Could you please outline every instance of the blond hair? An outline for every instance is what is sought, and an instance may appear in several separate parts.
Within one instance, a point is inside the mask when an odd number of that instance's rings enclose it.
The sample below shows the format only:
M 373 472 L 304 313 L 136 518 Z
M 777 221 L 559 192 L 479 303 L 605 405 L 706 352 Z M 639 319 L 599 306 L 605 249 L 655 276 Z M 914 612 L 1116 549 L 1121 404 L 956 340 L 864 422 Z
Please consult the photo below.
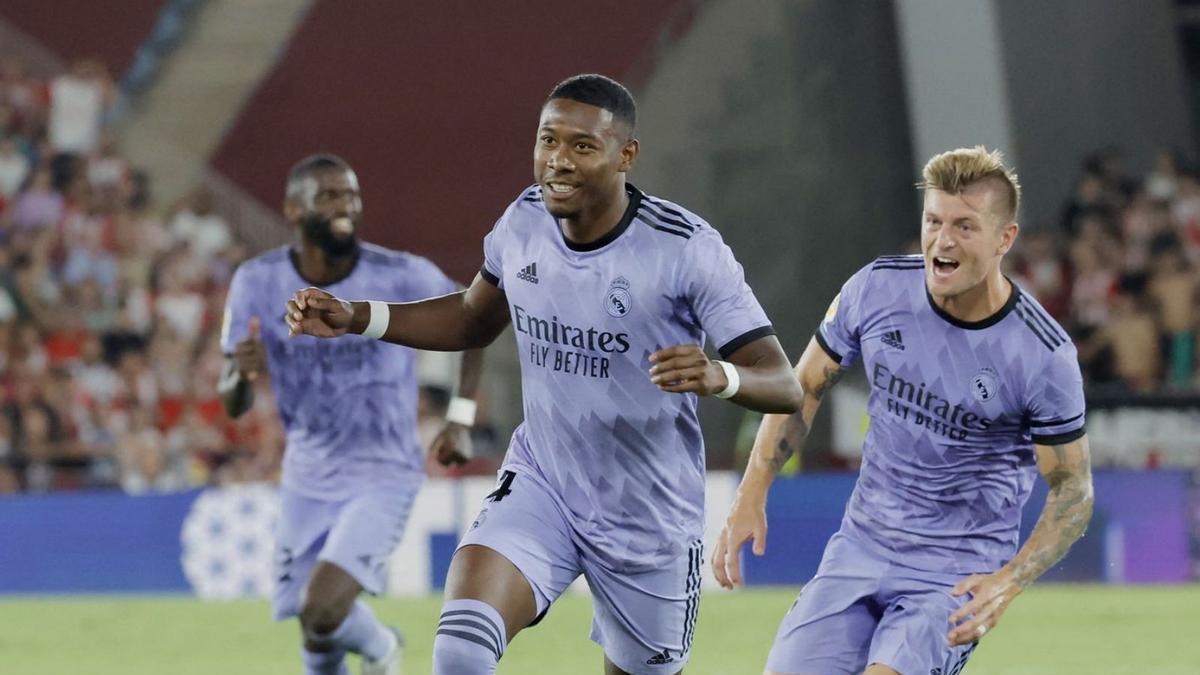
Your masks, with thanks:
M 988 151 L 983 145 L 972 148 L 961 148 L 941 153 L 931 158 L 923 168 L 922 181 L 917 184 L 918 189 L 927 190 L 933 189 L 953 194 L 959 194 L 972 185 L 987 180 L 996 180 L 1004 184 L 1008 208 L 1000 212 L 1004 225 L 1014 221 L 1020 204 L 1021 189 L 1017 174 L 1009 167 L 1005 165 L 1003 153 L 998 150 Z

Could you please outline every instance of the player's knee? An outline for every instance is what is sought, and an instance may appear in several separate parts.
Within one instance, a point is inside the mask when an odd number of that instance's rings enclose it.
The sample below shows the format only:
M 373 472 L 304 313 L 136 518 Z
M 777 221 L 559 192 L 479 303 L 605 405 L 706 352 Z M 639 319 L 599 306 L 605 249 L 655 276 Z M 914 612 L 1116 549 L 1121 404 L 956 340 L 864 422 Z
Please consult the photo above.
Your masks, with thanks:
M 444 604 L 434 643 L 434 675 L 490 675 L 494 672 L 506 645 L 506 633 L 504 619 L 495 608 L 479 600 L 462 599 L 448 601 Z
M 300 609 L 299 618 L 307 637 L 312 638 L 331 635 L 346 618 L 346 612 L 330 603 L 315 601 L 306 599 Z

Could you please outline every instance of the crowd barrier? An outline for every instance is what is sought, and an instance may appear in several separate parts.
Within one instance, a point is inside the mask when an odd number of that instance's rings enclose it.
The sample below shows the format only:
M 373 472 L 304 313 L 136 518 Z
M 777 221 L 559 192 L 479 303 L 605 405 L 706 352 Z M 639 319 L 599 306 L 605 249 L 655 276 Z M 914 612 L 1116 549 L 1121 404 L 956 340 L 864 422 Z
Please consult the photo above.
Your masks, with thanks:
M 0 593 L 192 593 L 205 598 L 264 597 L 272 585 L 272 534 L 279 510 L 277 491 L 270 485 L 245 485 L 154 496 L 128 496 L 112 492 L 0 496 Z M 1200 505 L 1190 475 L 1183 471 L 1097 471 L 1095 516 L 1087 534 L 1045 578 L 1056 581 L 1155 583 L 1185 582 L 1194 579 L 1192 512 Z M 855 479 L 851 474 L 820 474 L 778 480 L 767 505 L 770 524 L 767 554 L 761 558 L 745 554 L 745 578 L 752 585 L 799 585 L 813 575 L 828 537 L 836 530 Z M 388 594 L 420 596 L 440 588 L 459 533 L 469 527 L 483 498 L 494 486 L 489 478 L 428 481 L 417 500 L 407 534 L 390 561 Z M 711 545 L 734 495 L 738 476 L 714 471 L 708 478 L 706 541 Z M 1041 480 L 1025 509 L 1023 537 L 1032 529 L 1046 494 Z M 706 565 L 706 585 L 716 586 Z

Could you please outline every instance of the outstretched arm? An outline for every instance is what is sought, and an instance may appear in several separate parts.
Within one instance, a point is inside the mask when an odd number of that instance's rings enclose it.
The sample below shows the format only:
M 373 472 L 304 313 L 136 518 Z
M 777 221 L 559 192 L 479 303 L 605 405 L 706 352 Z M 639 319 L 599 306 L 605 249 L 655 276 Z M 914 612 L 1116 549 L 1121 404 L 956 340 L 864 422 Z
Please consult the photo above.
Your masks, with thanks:
M 799 385 L 791 374 L 787 357 L 775 336 L 771 335 L 753 340 L 730 354 L 727 361 L 736 369 L 734 376 L 738 382 L 735 393 L 730 398 L 734 403 L 759 412 L 792 412 L 797 409 L 801 393 Z M 699 345 L 691 344 L 665 348 L 650 355 L 650 361 L 654 364 L 650 370 L 651 380 L 663 391 L 674 393 L 694 393 L 704 396 L 715 395 L 726 390 L 730 383 L 729 375 L 719 363 L 710 360 Z
M 506 327 L 510 320 L 506 298 L 504 292 L 477 275 L 471 286 L 464 291 L 412 303 L 392 303 L 387 305 L 388 315 L 387 328 L 381 338 L 386 341 L 415 348 L 436 351 L 460 351 L 488 346 Z M 363 334 L 372 318 L 369 302 L 351 302 L 340 299 L 316 288 L 307 288 L 297 292 L 287 304 L 286 319 L 292 336 L 304 334 L 320 337 L 335 337 L 348 333 Z
M 1093 509 L 1093 491 L 1088 440 L 1086 435 L 1074 441 L 1054 446 L 1035 445 L 1039 469 L 1050 487 L 1046 502 L 1032 534 L 1010 562 L 995 573 L 971 576 L 956 585 L 952 593 L 957 596 L 970 592 L 974 597 L 950 617 L 953 628 L 948 635 L 952 646 L 976 641 L 995 625 L 1012 600 L 1065 555 L 1075 541 L 1081 537 L 1090 521 Z
M 715 549 L 712 561 L 714 574 L 722 587 L 731 588 L 741 583 L 738 552 L 744 542 L 753 538 L 753 552 L 757 555 L 765 554 L 766 534 L 765 503 L 768 490 L 778 472 L 791 456 L 802 448 L 824 396 L 841 377 L 845 370 L 812 339 L 809 343 L 795 368 L 792 379 L 800 384 L 803 391 L 799 410 L 791 415 L 770 414 L 765 416 L 758 431 L 746 471 Z

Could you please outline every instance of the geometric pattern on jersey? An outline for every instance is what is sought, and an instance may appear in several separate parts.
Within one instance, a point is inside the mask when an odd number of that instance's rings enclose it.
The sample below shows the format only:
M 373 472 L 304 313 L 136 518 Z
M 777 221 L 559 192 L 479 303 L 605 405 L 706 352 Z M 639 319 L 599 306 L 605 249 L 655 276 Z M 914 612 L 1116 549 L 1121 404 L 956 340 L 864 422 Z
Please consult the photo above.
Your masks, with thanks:
M 870 420 L 859 477 L 841 528 L 907 566 L 924 571 L 954 575 L 995 571 L 1015 555 L 1021 511 L 1037 475 L 1034 443 L 1053 445 L 1077 439 L 1084 434 L 1085 405 L 1076 349 L 1062 328 L 1030 295 L 1013 283 L 1009 300 L 996 314 L 978 322 L 962 322 L 937 307 L 926 288 L 922 256 L 885 256 L 862 268 L 845 283 L 814 337 L 827 354 L 845 367 L 862 358 L 869 386 L 868 415 Z
M 664 393 L 649 381 L 649 354 L 668 346 L 712 342 L 723 356 L 774 330 L 745 280 L 743 270 L 714 228 L 682 206 L 645 194 L 627 183 L 629 205 L 620 222 L 602 238 L 585 246 L 569 242 L 545 206 L 538 185 L 525 190 L 508 208 L 485 239 L 482 276 L 506 292 L 521 362 L 524 421 L 505 461 L 539 473 L 550 486 L 592 554 L 613 570 L 644 571 L 679 556 L 702 532 L 704 456 L 695 395 Z
M 302 494 L 330 499 L 346 498 L 363 486 L 407 480 L 414 472 L 423 472 L 423 461 L 416 434 L 416 384 L 413 349 L 351 334 L 333 340 L 306 336 L 288 337 L 283 315 L 286 303 L 298 289 L 314 285 L 300 276 L 289 247 L 284 245 L 243 263 L 235 272 L 227 298 L 221 345 L 227 355 L 247 336 L 250 317 L 259 317 L 270 379 L 286 435 L 282 483 Z M 368 298 L 391 302 L 409 302 L 454 292 L 458 287 L 431 262 L 418 256 L 363 243 L 356 263 L 348 275 L 321 288 L 339 297 L 353 299 Z

